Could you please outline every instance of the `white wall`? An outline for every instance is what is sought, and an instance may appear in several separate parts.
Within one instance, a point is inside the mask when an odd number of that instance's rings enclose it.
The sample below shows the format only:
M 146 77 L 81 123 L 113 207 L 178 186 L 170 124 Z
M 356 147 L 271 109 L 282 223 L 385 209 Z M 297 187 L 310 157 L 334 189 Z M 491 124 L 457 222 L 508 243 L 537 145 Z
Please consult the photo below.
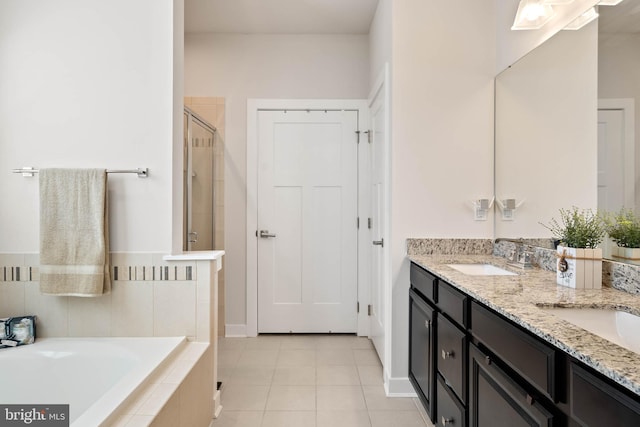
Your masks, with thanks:
M 473 220 L 470 200 L 480 197 L 492 197 L 493 191 L 493 82 L 496 59 L 495 34 L 495 12 L 491 3 L 454 0 L 431 2 L 420 0 L 406 0 L 392 3 L 392 220 L 392 267 L 393 271 L 392 356 L 391 376 L 399 379 L 407 377 L 409 263 L 406 258 L 406 239 L 410 237 L 446 237 L 493 238 L 492 221 L 477 222 Z
M 499 237 L 524 238 L 551 237 L 550 231 L 539 225 L 559 216 L 558 208 L 568 209 L 574 207 L 597 209 L 597 132 L 598 26 L 596 21 L 577 31 L 561 31 L 498 76 L 496 82 L 496 195 L 497 199 L 512 198 L 525 202 L 516 212 L 514 221 L 503 221 L 497 212 L 495 236 Z
M 37 178 L 25 178 L 11 173 L 11 169 L 24 166 L 45 167 L 101 167 L 117 169 L 143 167 L 150 168 L 150 177 L 144 180 L 132 175 L 110 176 L 111 249 L 115 251 L 171 251 L 172 208 L 173 56 L 174 50 L 173 27 L 174 2 L 170 0 L 109 1 L 93 0 L 22 1 L 4 0 L 0 5 L 0 155 L 0 252 L 37 252 L 39 248 L 38 231 L 39 207 Z
M 225 170 L 225 305 L 227 325 L 246 325 L 246 165 L 247 98 L 332 98 L 349 99 L 366 98 L 368 91 L 368 39 L 366 35 L 253 35 L 213 34 L 186 34 L 185 39 L 185 96 L 219 96 L 225 98 L 226 108 Z
M 636 158 L 635 162 L 636 184 L 635 190 L 636 212 L 640 212 L 640 185 L 637 184 L 640 180 L 640 106 L 638 102 L 640 98 L 640 48 L 640 35 L 635 34 L 622 34 L 618 35 L 608 35 L 600 39 L 598 54 L 598 97 L 602 99 L 613 98 L 632 98 L 636 99 L 635 110 L 635 134 L 636 142 L 635 147 Z

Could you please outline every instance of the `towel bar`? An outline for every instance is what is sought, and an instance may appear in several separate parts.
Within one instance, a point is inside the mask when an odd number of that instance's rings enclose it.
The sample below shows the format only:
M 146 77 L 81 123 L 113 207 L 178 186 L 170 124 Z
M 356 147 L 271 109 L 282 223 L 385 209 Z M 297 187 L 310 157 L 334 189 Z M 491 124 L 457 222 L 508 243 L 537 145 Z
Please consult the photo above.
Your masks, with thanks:
M 149 171 L 148 173 L 148 168 L 138 168 L 136 169 L 121 170 L 109 169 L 106 170 L 107 173 L 133 173 L 137 174 L 139 178 L 144 178 L 148 177 Z M 32 177 L 40 171 L 32 167 L 24 167 L 12 170 L 13 173 L 19 173 L 26 177 Z

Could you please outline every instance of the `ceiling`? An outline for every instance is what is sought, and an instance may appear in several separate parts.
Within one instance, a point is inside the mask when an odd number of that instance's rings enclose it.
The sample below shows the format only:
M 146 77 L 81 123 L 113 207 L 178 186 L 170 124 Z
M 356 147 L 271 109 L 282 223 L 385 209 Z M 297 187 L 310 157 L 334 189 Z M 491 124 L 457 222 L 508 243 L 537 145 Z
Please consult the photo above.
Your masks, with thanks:
M 241 33 L 284 34 L 367 34 L 379 0 L 185 0 L 185 32 Z

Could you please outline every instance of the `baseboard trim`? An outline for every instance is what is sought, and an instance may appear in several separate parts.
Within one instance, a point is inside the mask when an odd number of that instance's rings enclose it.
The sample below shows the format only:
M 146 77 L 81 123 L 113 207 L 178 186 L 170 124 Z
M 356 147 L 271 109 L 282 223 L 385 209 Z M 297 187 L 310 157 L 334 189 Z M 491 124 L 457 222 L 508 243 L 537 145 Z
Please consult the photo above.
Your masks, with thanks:
M 385 392 L 388 397 L 418 397 L 412 385 L 407 377 L 392 377 L 386 379 L 385 384 Z
M 247 328 L 246 324 L 226 324 L 225 327 L 225 337 L 243 337 L 241 338 L 247 337 Z

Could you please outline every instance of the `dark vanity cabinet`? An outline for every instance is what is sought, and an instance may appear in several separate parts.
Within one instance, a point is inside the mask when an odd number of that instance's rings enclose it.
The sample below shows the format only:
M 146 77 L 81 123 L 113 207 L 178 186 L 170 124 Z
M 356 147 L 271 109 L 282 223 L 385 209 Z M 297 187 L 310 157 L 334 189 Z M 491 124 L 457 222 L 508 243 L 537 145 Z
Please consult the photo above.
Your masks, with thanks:
M 466 377 L 467 357 L 467 334 L 465 330 L 468 314 L 467 302 L 468 297 L 413 263 L 411 267 L 410 312 L 409 370 L 409 378 L 431 420 L 436 426 L 461 427 L 466 426 L 466 415 L 467 383 Z
M 416 264 L 411 263 L 410 316 L 410 344 L 409 377 L 433 423 L 440 427 L 504 427 L 531 426 L 560 427 L 588 426 L 640 427 L 640 397 L 587 366 L 441 279 Z
M 434 358 L 435 342 L 436 312 L 433 306 L 436 278 L 423 270 L 411 268 L 411 275 L 410 304 L 409 311 L 410 315 L 409 362 L 409 378 L 425 409 L 432 421 L 435 414 L 435 362 Z

